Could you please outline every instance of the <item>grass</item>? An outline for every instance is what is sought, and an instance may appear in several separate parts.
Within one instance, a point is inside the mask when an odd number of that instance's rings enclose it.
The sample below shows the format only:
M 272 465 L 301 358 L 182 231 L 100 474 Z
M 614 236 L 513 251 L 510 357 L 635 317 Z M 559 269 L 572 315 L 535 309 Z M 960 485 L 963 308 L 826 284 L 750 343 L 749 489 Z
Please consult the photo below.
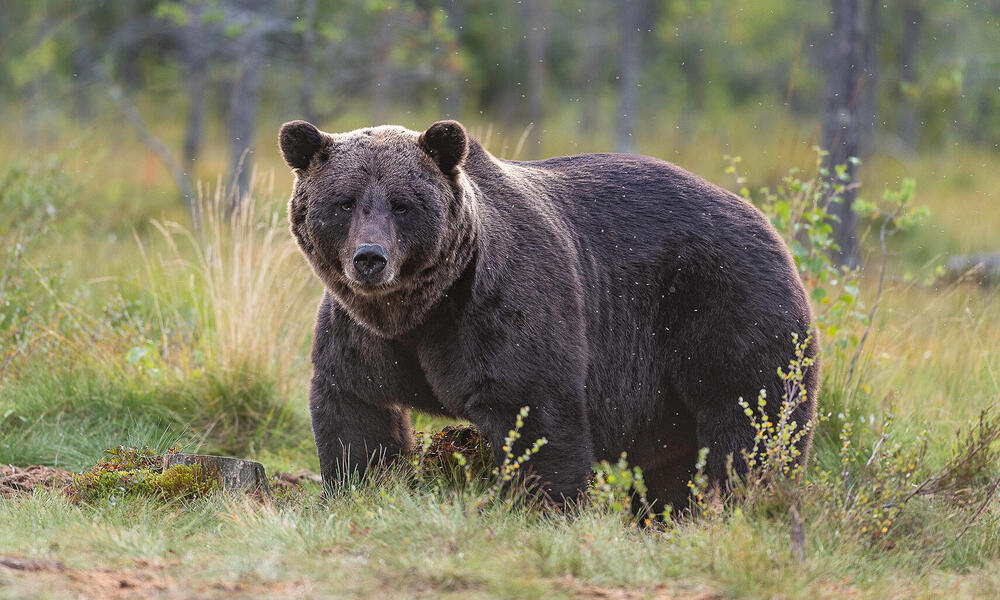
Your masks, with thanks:
M 318 290 L 286 234 L 278 203 L 260 203 L 261 215 L 252 208 L 226 218 L 227 199 L 220 187 L 203 194 L 204 224 L 196 231 L 169 220 L 155 221 L 146 240 L 137 235 L 118 247 L 131 258 L 133 277 L 113 277 L 113 295 L 95 299 L 96 291 L 110 282 L 71 284 L 78 276 L 69 262 L 59 266 L 70 273 L 47 276 L 35 266 L 45 233 L 51 242 L 61 224 L 57 217 L 42 216 L 30 248 L 8 253 L 5 271 L 14 302 L 6 304 L 3 322 L 5 376 L 0 394 L 0 432 L 0 460 L 17 464 L 38 463 L 80 470 L 95 462 L 104 446 L 149 444 L 159 450 L 179 442 L 186 450 L 255 456 L 275 447 L 300 449 L 294 455 L 314 467 L 303 403 L 292 402 L 303 395 L 308 375 L 309 318 Z M 32 173 L 32 179 L 54 178 L 52 166 Z M 8 205 L 18 201 L 24 194 L 12 194 L 4 199 Z M 25 193 L 48 194 L 47 189 L 28 189 Z M 28 237 L 15 228 L 10 236 Z
M 859 593 L 867 597 L 934 597 L 963 586 L 968 597 L 991 597 L 998 589 L 993 563 L 983 557 L 997 554 L 997 527 L 985 528 L 955 548 L 938 541 L 956 535 L 955 529 L 930 525 L 909 536 L 909 547 L 891 551 L 877 550 L 821 521 L 807 525 L 808 559 L 798 562 L 789 548 L 787 528 L 777 521 L 739 512 L 718 519 L 680 524 L 664 532 L 624 526 L 618 517 L 592 510 L 572 518 L 497 507 L 480 512 L 454 492 L 414 489 L 394 479 L 323 504 L 311 496 L 271 505 L 220 495 L 192 504 L 135 501 L 96 509 L 70 504 L 61 497 L 44 492 L 17 502 L 0 502 L 0 519 L 11 525 L 0 532 L 0 545 L 5 552 L 23 556 L 58 557 L 71 569 L 143 569 L 151 565 L 165 577 L 187 581 L 192 590 L 214 582 L 257 581 L 273 586 L 308 581 L 315 596 L 334 594 L 345 597 L 571 597 L 593 587 L 651 592 L 661 585 L 679 594 L 704 591 L 730 596 L 807 598 Z M 8 578 L 0 593 L 31 589 L 31 580 Z M 928 559 L 941 564 L 928 569 Z
M 192 502 L 139 499 L 113 504 L 75 504 L 53 491 L 0 501 L 0 555 L 55 559 L 68 568 L 23 574 L 0 568 L 0 597 L 60 597 L 101 585 L 98 577 L 129 579 L 141 595 L 150 580 L 175 596 L 514 597 L 788 597 L 990 597 L 1000 595 L 1000 507 L 988 487 L 1000 474 L 988 451 L 970 462 L 975 468 L 909 500 L 885 535 L 873 536 L 874 505 L 857 496 L 899 493 L 946 469 L 970 443 L 954 436 L 1000 399 L 1000 307 L 995 290 L 924 281 L 944 253 L 990 249 L 1000 217 L 989 205 L 1000 158 L 967 150 L 916 157 L 874 156 L 866 164 L 866 195 L 915 175 L 919 203 L 931 206 L 931 220 L 891 241 L 890 279 L 854 378 L 846 383 L 850 355 L 826 339 L 821 410 L 830 417 L 818 426 L 810 467 L 801 481 L 773 486 L 751 499 L 660 527 L 636 527 L 615 506 L 616 487 L 571 515 L 533 510 L 502 499 L 483 503 L 476 488 L 457 491 L 443 481 L 394 471 L 323 501 L 315 488 L 268 503 L 216 493 Z M 0 147 L 0 281 L 0 463 L 54 465 L 80 472 L 96 463 L 104 449 L 121 444 L 228 454 L 261 460 L 269 470 L 318 469 L 305 408 L 312 320 L 320 288 L 292 245 L 283 217 L 288 178 L 275 153 L 259 153 L 259 172 L 279 174 L 256 179 L 251 209 L 228 217 L 222 185 L 203 188 L 203 227 L 192 228 L 158 163 L 120 131 L 58 135 L 54 158 L 24 162 L 15 147 Z M 810 165 L 809 130 L 785 120 L 743 135 L 734 114 L 682 134 L 668 123 L 654 124 L 639 150 L 675 161 L 718 182 L 728 182 L 722 155 L 761 146 L 743 165 L 751 189 L 776 183 L 789 166 Z M 556 133 L 562 114 L 545 131 L 543 153 L 587 151 L 602 143 Z M 209 178 L 222 167 L 221 148 L 207 148 L 198 173 Z M 493 130 L 490 147 L 514 149 L 521 133 Z M 862 301 L 872 303 L 875 279 L 867 272 L 858 281 Z M 865 324 L 857 319 L 845 323 L 843 335 L 858 337 Z M 417 416 L 417 429 L 434 430 L 442 421 Z M 356 127 L 348 114 L 327 129 Z M 128 156 L 130 168 L 122 171 L 115 156 Z M 919 459 L 908 476 L 906 458 Z

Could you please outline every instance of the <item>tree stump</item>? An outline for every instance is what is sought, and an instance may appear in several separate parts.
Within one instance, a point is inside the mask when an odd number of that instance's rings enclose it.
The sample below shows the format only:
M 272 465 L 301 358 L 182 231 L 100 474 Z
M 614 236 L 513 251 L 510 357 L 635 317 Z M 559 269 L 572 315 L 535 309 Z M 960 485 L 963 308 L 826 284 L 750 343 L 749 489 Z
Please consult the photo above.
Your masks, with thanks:
M 260 493 L 267 497 L 271 497 L 271 492 L 263 466 L 257 462 L 227 457 L 207 455 L 185 454 L 169 454 L 164 456 L 163 463 L 163 471 L 177 465 L 199 465 L 205 473 L 214 474 L 218 477 L 224 489 L 231 491 L 243 491 L 251 493 Z

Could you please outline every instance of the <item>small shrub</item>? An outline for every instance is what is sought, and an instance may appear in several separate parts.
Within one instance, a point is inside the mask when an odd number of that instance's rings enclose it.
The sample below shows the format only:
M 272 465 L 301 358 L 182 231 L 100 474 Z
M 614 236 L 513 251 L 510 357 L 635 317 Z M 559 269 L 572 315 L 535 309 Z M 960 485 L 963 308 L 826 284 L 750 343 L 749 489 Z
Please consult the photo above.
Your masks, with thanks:
M 647 488 L 641 467 L 630 466 L 627 461 L 627 455 L 623 452 L 617 462 L 613 464 L 605 460 L 594 466 L 594 472 L 589 491 L 589 502 L 597 508 L 620 516 L 628 522 L 633 523 L 639 518 L 648 523 L 659 515 L 654 514 L 646 496 Z M 663 515 L 664 519 L 669 515 L 669 511 Z M 640 509 L 637 515 L 636 508 Z
M 805 355 L 812 341 L 811 333 L 800 341 L 797 334 L 792 333 L 796 356 L 790 360 L 787 370 L 779 368 L 777 373 L 784 383 L 784 389 L 779 408 L 777 421 L 772 421 L 766 409 L 767 405 L 766 391 L 762 389 L 757 396 L 756 413 L 742 397 L 738 401 L 755 433 L 754 446 L 744 457 L 749 471 L 756 475 L 760 484 L 767 484 L 779 478 L 798 479 L 803 475 L 801 443 L 810 436 L 816 424 L 816 420 L 808 420 L 801 426 L 792 419 L 793 414 L 809 400 L 804 381 L 807 372 L 813 365 L 816 359 Z
M 735 177 L 739 195 L 756 205 L 770 220 L 790 248 L 801 278 L 809 290 L 812 301 L 817 307 L 816 324 L 831 351 L 844 354 L 858 344 L 857 324 L 867 324 L 860 295 L 859 280 L 860 270 L 838 265 L 833 258 L 840 249 L 835 240 L 834 228 L 838 220 L 831 206 L 843 203 L 843 194 L 850 187 L 857 187 L 857 182 L 851 182 L 846 165 L 838 165 L 832 175 L 825 165 L 827 153 L 816 147 L 815 171 L 811 173 L 792 168 L 775 188 L 762 187 L 755 196 L 746 186 L 746 180 L 738 171 L 740 157 L 725 156 L 729 164 L 727 171 Z
M 923 430 L 916 440 L 908 443 L 899 440 L 895 427 L 896 407 L 893 401 L 879 428 L 881 433 L 870 452 L 862 451 L 851 443 L 853 424 L 845 423 L 842 433 L 841 461 L 844 468 L 840 474 L 822 473 L 818 479 L 825 501 L 835 507 L 844 525 L 872 542 L 885 542 L 903 520 L 905 509 L 914 499 L 935 497 L 946 500 L 955 514 L 967 515 L 968 510 L 986 506 L 994 498 L 1000 477 L 1000 418 L 985 412 L 965 430 L 957 431 L 950 458 L 940 468 L 930 469 L 926 466 L 929 435 Z
M 511 489 L 511 484 L 516 482 L 520 484 L 512 489 L 516 494 L 524 491 L 526 475 L 521 467 L 547 443 L 547 439 L 543 437 L 538 439 L 520 455 L 514 456 L 514 446 L 521 437 L 521 430 L 530 410 L 528 406 L 523 406 L 516 416 L 514 428 L 508 431 L 501 449 L 504 454 L 504 460 L 494 471 L 496 481 L 485 499 L 491 503 L 500 493 L 504 489 Z

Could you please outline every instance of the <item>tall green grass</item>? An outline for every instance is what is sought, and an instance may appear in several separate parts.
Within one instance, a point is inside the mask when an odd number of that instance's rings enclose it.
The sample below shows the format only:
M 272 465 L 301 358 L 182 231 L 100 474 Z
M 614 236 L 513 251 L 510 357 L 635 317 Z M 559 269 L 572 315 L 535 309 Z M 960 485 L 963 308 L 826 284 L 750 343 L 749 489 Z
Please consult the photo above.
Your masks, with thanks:
M 137 273 L 132 281 L 121 281 L 99 312 L 73 302 L 80 292 L 47 280 L 26 255 L 11 256 L 8 270 L 40 297 L 30 318 L 23 318 L 16 339 L 23 349 L 11 357 L 0 394 L 0 462 L 50 464 L 78 469 L 93 463 L 103 448 L 130 441 L 148 442 L 161 449 L 180 441 L 186 448 L 252 457 L 265 448 L 304 449 L 310 440 L 302 399 L 309 368 L 305 361 L 312 312 L 318 291 L 286 232 L 282 203 L 273 200 L 269 181 L 258 179 L 236 211 L 222 186 L 203 190 L 200 200 L 202 223 L 196 230 L 170 221 L 154 221 L 155 236 L 142 240 L 137 234 L 122 251 L 131 253 Z M 58 243 L 58 231 L 53 231 L 51 243 Z

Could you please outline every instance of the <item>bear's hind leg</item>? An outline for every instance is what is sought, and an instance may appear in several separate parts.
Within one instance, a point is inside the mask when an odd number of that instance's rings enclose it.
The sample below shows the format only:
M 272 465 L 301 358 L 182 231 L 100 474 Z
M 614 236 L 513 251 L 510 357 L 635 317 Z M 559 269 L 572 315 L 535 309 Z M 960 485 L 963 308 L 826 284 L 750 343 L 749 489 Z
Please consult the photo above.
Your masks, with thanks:
M 689 501 L 688 482 L 693 476 L 699 448 L 696 437 L 694 420 L 682 407 L 668 417 L 660 417 L 655 425 L 639 437 L 650 441 L 631 450 L 628 457 L 629 462 L 642 468 L 644 481 L 647 487 L 647 506 L 643 506 L 637 497 L 633 509 L 650 511 L 656 515 L 661 515 L 669 507 L 675 515 L 687 508 Z

